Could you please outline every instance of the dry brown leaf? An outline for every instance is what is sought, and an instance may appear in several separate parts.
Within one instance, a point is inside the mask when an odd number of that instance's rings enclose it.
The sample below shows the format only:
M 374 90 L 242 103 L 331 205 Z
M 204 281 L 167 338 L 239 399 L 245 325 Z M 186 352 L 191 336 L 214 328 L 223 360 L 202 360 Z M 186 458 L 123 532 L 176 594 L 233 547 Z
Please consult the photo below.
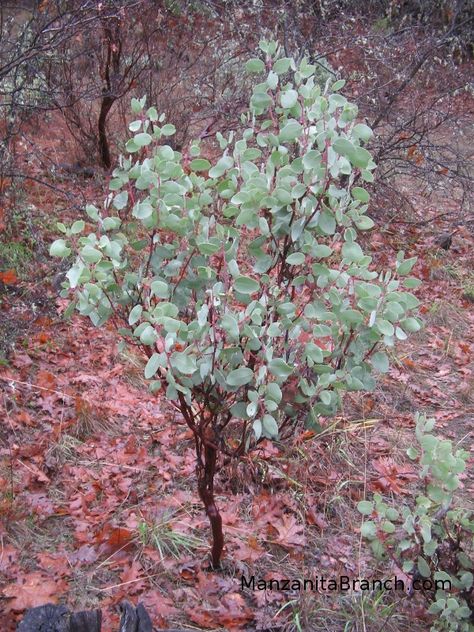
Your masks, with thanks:
M 9 611 L 21 612 L 27 609 L 42 605 L 46 603 L 56 603 L 61 594 L 66 590 L 67 586 L 64 581 L 57 582 L 44 576 L 38 572 L 33 572 L 28 575 L 20 578 L 14 583 L 9 584 L 2 591 L 4 597 L 12 600 L 6 603 L 6 609 Z

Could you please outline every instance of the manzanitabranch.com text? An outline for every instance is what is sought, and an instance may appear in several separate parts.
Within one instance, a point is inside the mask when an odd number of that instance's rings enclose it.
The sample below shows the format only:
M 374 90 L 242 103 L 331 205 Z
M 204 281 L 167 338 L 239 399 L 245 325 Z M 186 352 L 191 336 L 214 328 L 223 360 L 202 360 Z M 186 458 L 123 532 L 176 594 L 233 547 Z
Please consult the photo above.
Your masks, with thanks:
M 381 580 L 373 579 L 369 580 L 352 578 L 343 575 L 338 577 L 330 578 L 319 576 L 313 578 L 295 579 L 259 579 L 254 576 L 247 577 L 241 576 L 241 589 L 250 589 L 254 591 L 285 591 L 300 592 L 311 591 L 318 592 L 373 591 L 382 590 L 391 591 L 434 590 L 451 590 L 451 582 L 447 580 L 434 580 L 427 578 L 415 578 L 411 585 L 407 585 L 402 579 L 397 576 Z

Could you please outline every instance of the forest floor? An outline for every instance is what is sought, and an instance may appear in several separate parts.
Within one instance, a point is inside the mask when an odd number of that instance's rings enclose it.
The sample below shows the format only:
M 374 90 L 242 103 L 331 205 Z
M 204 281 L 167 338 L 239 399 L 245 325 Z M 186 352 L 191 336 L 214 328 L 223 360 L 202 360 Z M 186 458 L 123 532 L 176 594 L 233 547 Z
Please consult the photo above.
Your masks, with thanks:
M 366 242 L 378 265 L 393 261 L 399 249 L 419 258 L 413 273 L 424 281 L 417 293 L 425 328 L 391 352 L 391 368 L 373 393 L 347 396 L 342 413 L 334 420 L 324 420 L 321 434 L 305 432 L 288 445 L 265 444 L 233 470 L 220 472 L 217 493 L 226 539 L 223 572 L 208 571 L 208 524 L 195 490 L 193 442 L 187 427 L 161 395 L 149 395 L 143 375 L 144 359 L 117 350 L 117 339 L 112 330 L 97 330 L 82 318 L 62 319 L 66 301 L 57 297 L 57 263 L 47 258 L 48 245 L 55 235 L 55 222 L 77 219 L 55 191 L 27 181 L 12 218 L 18 238 L 1 244 L 0 389 L 3 420 L 0 429 L 0 608 L 3 632 L 13 629 L 26 608 L 58 600 L 77 610 L 102 607 L 106 632 L 117 628 L 117 605 L 123 597 L 144 602 L 156 627 L 180 626 L 196 630 L 353 630 L 378 631 L 426 630 L 429 626 L 423 594 L 299 593 L 241 590 L 241 577 L 299 579 L 312 576 L 378 578 L 393 575 L 393 566 L 376 564 L 360 535 L 361 517 L 355 505 L 376 490 L 396 506 L 410 498 L 419 484 L 414 466 L 405 453 L 414 441 L 414 413 L 420 410 L 436 418 L 436 432 L 471 452 L 470 469 L 463 475 L 460 502 L 466 505 L 474 498 L 472 423 L 474 416 L 474 237 L 467 224 L 459 227 L 447 252 L 435 245 L 435 236 L 450 230 L 442 215 L 453 210 L 454 202 L 428 200 L 416 191 L 408 192 L 416 214 L 377 222 Z M 100 175 L 93 180 L 50 181 L 93 202 L 102 199 L 107 183 Z M 47 142 L 59 152 L 63 132 L 59 123 Z

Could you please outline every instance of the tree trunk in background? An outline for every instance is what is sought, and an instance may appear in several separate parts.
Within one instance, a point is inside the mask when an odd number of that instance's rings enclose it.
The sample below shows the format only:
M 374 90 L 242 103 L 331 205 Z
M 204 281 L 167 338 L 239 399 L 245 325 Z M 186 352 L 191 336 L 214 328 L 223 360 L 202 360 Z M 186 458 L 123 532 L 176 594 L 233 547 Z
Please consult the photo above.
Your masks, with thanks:
M 104 168 L 109 169 L 112 163 L 109 144 L 106 129 L 106 123 L 108 114 L 115 100 L 112 96 L 103 96 L 98 122 L 98 132 L 99 152 L 101 164 Z
M 118 97 L 118 86 L 121 78 L 120 73 L 121 54 L 122 48 L 120 19 L 116 17 L 112 17 L 105 20 L 103 26 L 106 54 L 103 71 L 103 75 L 105 83 L 98 122 L 98 141 L 99 153 L 102 166 L 109 170 L 112 163 L 106 128 L 107 117 L 112 106 Z

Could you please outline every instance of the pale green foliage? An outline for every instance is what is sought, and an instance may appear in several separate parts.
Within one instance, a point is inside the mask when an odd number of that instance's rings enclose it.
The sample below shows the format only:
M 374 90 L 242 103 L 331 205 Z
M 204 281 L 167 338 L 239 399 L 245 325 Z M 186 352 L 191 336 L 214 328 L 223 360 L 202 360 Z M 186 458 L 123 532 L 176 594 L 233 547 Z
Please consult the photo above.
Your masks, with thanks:
M 264 59 L 251 59 L 246 70 L 257 75 L 248 113 L 242 116 L 242 133 L 216 134 L 222 154 L 211 162 L 202 156 L 198 141 L 181 154 L 166 143 L 176 130 L 152 107 L 145 111 L 145 99 L 131 101 L 135 119 L 130 125 L 133 136 L 126 144 L 127 155 L 119 158 L 103 208 L 87 207 L 87 215 L 98 226 L 95 233 L 75 223 L 51 248 L 52 255 L 67 257 L 72 249 L 78 256 L 67 275 L 69 290 L 74 291 L 76 308 L 98 326 L 112 318 L 126 340 L 149 348 L 145 374 L 155 388 L 164 385 L 168 400 L 183 398 L 199 410 L 203 405 L 225 420 L 220 429 L 241 424 L 245 448 L 261 437 L 278 438 L 281 428 L 304 410 L 308 423 L 316 423 L 318 416 L 334 414 L 345 390 L 372 390 L 375 384 L 373 372 L 388 371 L 388 357 L 382 350 L 421 326 L 419 320 L 409 314 L 419 303 L 407 289 L 417 287 L 417 279 L 406 278 L 416 261 L 399 253 L 394 269 L 376 272 L 357 241 L 358 231 L 373 228 L 373 221 L 366 215 L 369 196 L 362 183 L 372 182 L 375 163 L 363 145 L 373 134 L 368 126 L 356 120 L 358 108 L 339 93 L 345 82 L 317 84 L 315 67 L 304 58 L 297 67 L 293 59 L 283 57 L 276 42 L 261 42 Z M 293 388 L 291 402 L 284 395 L 289 383 Z
M 380 494 L 374 494 L 373 501 L 361 501 L 358 505 L 359 512 L 371 518 L 362 524 L 361 532 L 371 543 L 372 550 L 377 557 L 383 557 L 388 550 L 405 572 L 411 573 L 440 582 L 450 582 L 451 590 L 444 590 L 450 585 L 439 583 L 440 588 L 433 592 L 433 601 L 428 611 L 437 617 L 431 631 L 444 630 L 466 632 L 471 629 L 469 621 L 472 614 L 467 598 L 473 586 L 472 560 L 474 525 L 474 515 L 470 512 L 453 508 L 454 494 L 460 484 L 459 475 L 464 471 L 468 454 L 462 450 L 453 451 L 452 441 L 437 438 L 432 433 L 436 421 L 419 414 L 415 415 L 418 449 L 411 447 L 407 452 L 410 458 L 419 460 L 420 467 L 419 476 L 425 490 L 417 496 L 413 507 L 406 505 L 396 509 L 385 502 Z

